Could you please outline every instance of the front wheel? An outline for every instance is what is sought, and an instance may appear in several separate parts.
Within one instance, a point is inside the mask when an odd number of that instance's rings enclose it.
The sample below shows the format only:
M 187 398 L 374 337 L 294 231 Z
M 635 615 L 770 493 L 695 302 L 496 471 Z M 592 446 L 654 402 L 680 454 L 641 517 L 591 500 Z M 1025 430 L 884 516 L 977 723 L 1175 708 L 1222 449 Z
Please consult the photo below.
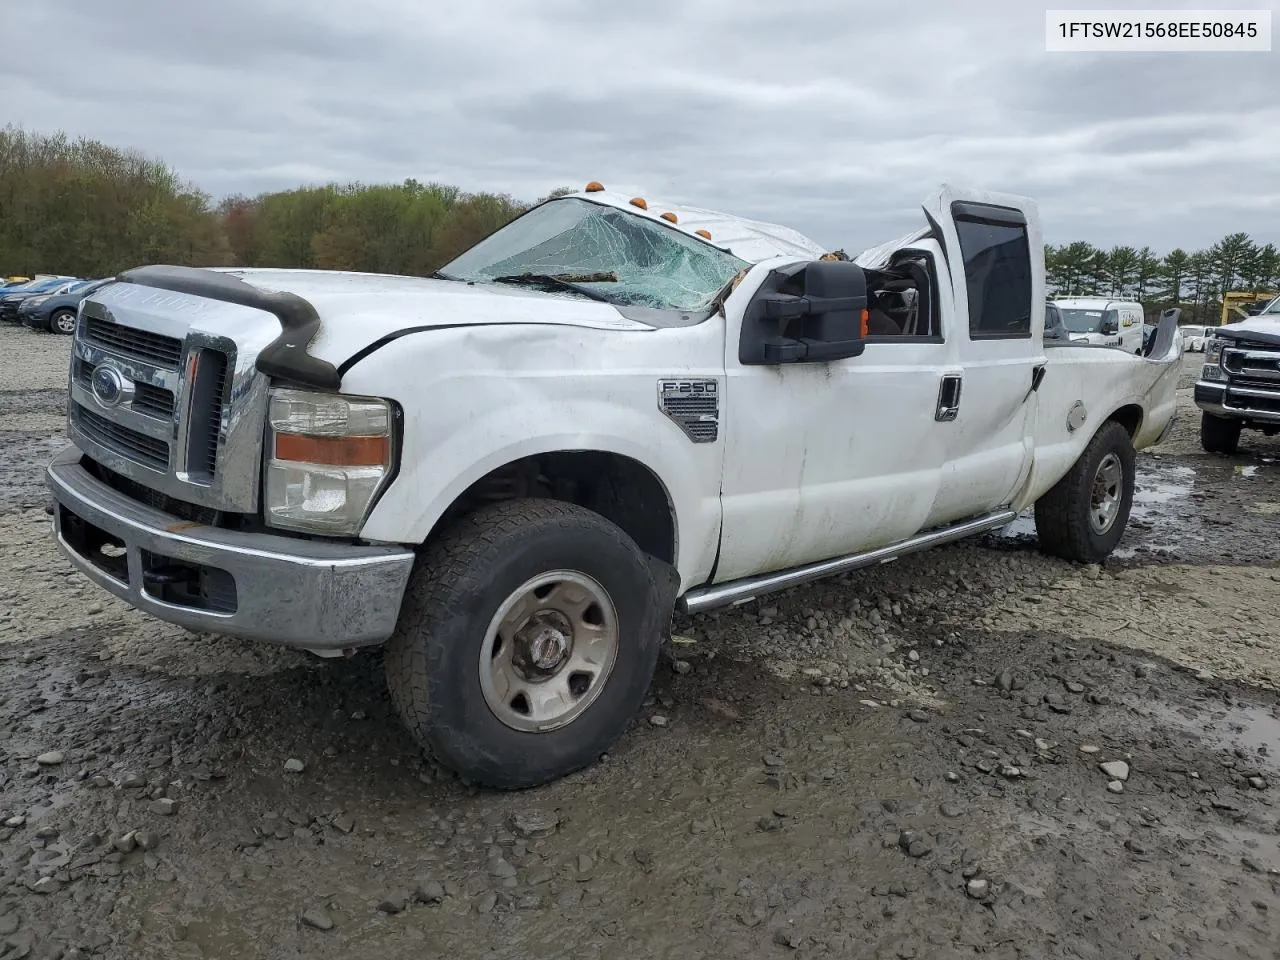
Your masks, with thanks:
M 1121 424 L 1109 420 L 1096 434 L 1067 474 L 1035 503 L 1036 529 L 1041 550 L 1050 555 L 1077 562 L 1100 563 L 1110 555 L 1122 538 L 1132 507 L 1136 455 L 1129 434 Z
M 670 615 L 646 556 L 622 530 L 596 513 L 566 502 L 532 499 L 503 502 L 466 516 L 422 552 L 406 594 L 396 633 L 388 643 L 386 666 L 388 685 L 398 713 L 422 748 L 445 766 L 483 786 L 517 790 L 546 783 L 595 762 L 618 738 L 642 705 L 655 671 L 663 630 Z
M 1219 454 L 1232 455 L 1237 452 L 1242 425 L 1240 420 L 1219 417 L 1202 411 L 1201 428 L 1201 445 L 1206 452 Z
M 49 325 L 52 332 L 66 335 L 70 335 L 74 334 L 76 326 L 76 316 L 75 312 L 68 310 L 60 310 L 53 313 L 50 319 Z

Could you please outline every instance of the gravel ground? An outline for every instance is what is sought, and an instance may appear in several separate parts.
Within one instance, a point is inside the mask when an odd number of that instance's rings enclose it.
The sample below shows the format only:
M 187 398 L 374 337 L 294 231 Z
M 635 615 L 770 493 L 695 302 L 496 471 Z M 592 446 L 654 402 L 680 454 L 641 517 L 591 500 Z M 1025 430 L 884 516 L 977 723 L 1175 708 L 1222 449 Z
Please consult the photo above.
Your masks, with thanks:
M 597 766 L 541 790 L 512 795 L 474 791 L 423 762 L 390 711 L 376 652 L 340 662 L 182 631 L 131 612 L 70 571 L 51 545 L 39 470 L 61 442 L 67 339 L 3 327 L 7 392 L 0 393 L 0 738 L 0 960 L 71 958 L 652 958 L 824 956 L 882 958 L 1273 958 L 1280 955 L 1280 630 L 1272 613 L 1280 596 L 1280 442 L 1249 434 L 1235 458 L 1202 454 L 1189 389 L 1199 358 L 1185 360 L 1183 420 L 1165 445 L 1141 456 L 1136 519 L 1118 555 L 1101 568 L 1076 567 L 1037 554 L 1033 523 L 730 610 L 680 621 L 648 706 L 613 754 Z

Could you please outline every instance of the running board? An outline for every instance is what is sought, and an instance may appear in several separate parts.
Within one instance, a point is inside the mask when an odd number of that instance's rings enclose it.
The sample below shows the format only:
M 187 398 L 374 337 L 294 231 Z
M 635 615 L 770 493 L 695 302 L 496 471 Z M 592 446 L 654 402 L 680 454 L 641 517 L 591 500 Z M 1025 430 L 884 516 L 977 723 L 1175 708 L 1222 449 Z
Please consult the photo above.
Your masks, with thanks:
M 876 550 L 834 558 L 780 571 L 690 590 L 678 602 L 677 607 L 681 612 L 690 614 L 747 602 L 760 596 L 842 573 L 892 561 L 908 554 L 1002 527 L 1016 519 L 1017 511 L 1003 510 L 978 518 L 930 531 Z

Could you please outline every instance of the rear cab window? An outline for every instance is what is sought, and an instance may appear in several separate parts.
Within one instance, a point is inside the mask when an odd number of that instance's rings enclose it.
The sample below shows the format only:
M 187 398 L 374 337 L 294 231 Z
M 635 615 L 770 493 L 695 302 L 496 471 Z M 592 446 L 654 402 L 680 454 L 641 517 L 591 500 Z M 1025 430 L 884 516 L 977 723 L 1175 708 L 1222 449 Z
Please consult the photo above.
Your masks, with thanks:
M 1029 236 L 1023 215 L 1018 211 L 972 206 L 959 203 L 953 205 L 953 216 L 963 258 L 968 296 L 970 339 L 1013 339 L 1030 338 L 1033 288 Z

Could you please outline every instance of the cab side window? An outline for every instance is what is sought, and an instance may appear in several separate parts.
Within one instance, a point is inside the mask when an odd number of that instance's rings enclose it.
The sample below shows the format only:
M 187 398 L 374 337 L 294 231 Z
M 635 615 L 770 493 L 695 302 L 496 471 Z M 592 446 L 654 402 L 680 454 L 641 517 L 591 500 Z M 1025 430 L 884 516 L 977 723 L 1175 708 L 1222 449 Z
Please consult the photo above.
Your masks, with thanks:
M 981 204 L 955 203 L 952 210 L 965 269 L 971 338 L 1029 338 L 1031 334 L 1032 276 L 1029 237 L 1024 216 L 1020 211 Z
M 927 252 L 909 250 L 898 253 L 888 265 L 878 270 L 867 270 L 868 311 L 867 342 L 942 341 L 942 334 L 937 296 L 936 274 L 932 258 Z

